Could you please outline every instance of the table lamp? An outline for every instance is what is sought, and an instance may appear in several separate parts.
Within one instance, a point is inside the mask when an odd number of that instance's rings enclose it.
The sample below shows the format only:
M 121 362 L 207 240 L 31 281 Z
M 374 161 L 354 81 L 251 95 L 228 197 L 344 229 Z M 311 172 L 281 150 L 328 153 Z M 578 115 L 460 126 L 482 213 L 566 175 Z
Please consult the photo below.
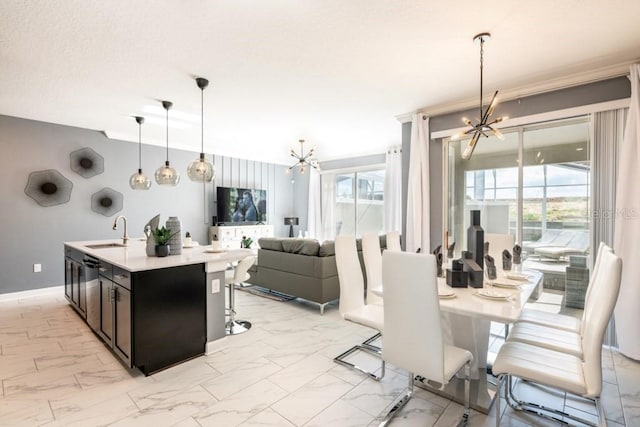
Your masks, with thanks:
M 290 226 L 289 233 L 289 237 L 294 237 L 294 233 L 293 228 L 294 225 L 298 225 L 299 221 L 299 217 L 285 217 L 284 220 L 284 225 L 288 225 Z

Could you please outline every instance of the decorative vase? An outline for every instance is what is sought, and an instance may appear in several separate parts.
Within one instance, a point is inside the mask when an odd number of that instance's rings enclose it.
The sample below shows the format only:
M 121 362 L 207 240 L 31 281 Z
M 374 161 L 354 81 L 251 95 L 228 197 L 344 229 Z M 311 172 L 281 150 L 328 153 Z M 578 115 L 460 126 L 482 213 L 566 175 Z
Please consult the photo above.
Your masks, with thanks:
M 172 249 L 170 255 L 177 255 L 181 254 L 182 250 L 182 241 L 181 224 L 179 218 L 174 216 L 169 218 L 166 222 L 166 228 L 169 229 L 172 236 L 169 240 L 168 245 L 170 245 Z
M 158 257 L 165 257 L 169 255 L 170 251 L 170 245 L 156 245 L 155 248 L 155 255 Z
M 472 256 L 475 261 L 481 268 L 484 264 L 484 231 L 480 224 L 480 210 L 470 210 L 470 225 L 467 231 L 467 250 L 472 253 Z
M 155 250 L 156 244 L 154 236 L 152 234 L 148 234 L 150 235 L 147 235 L 146 246 L 146 255 L 149 256 L 155 256 Z

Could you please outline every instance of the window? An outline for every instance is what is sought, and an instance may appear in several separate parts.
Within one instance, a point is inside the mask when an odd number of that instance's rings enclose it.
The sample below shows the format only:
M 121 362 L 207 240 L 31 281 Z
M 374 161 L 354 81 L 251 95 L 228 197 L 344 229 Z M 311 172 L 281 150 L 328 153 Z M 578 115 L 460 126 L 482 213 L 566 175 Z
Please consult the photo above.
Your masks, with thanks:
M 323 179 L 332 179 L 335 183 L 335 192 L 333 212 L 335 227 L 335 235 L 342 234 L 352 234 L 359 236 L 367 232 L 381 233 L 383 229 L 384 199 L 384 182 L 385 170 L 377 168 L 370 170 L 361 170 L 324 175 Z
M 481 210 L 481 223 L 486 233 L 512 234 L 523 247 L 524 256 L 543 262 L 565 262 L 568 254 L 586 254 L 589 249 L 590 170 L 589 147 L 589 123 L 587 117 L 532 126 L 504 130 L 505 139 L 501 140 L 495 137 L 481 138 L 471 160 L 461 160 L 461 152 L 469 141 L 451 141 L 446 145 L 447 191 L 446 215 L 448 242 L 456 241 L 456 256 L 460 256 L 460 250 L 466 248 L 466 230 L 469 224 L 469 210 Z M 542 245 L 569 248 L 574 251 L 547 253 L 535 250 Z

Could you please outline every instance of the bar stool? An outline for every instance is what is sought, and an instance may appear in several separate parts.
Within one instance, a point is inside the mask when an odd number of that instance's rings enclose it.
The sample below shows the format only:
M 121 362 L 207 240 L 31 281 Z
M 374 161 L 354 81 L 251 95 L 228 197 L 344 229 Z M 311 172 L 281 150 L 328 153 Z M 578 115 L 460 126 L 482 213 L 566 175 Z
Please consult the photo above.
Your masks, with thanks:
M 247 331 L 251 328 L 251 322 L 244 320 L 236 320 L 235 301 L 235 285 L 244 282 L 250 278 L 248 271 L 255 261 L 255 256 L 249 256 L 239 261 L 234 270 L 229 270 L 225 272 L 225 283 L 228 287 L 229 303 L 229 320 L 225 325 L 225 330 L 227 335 L 234 335 L 243 333 Z

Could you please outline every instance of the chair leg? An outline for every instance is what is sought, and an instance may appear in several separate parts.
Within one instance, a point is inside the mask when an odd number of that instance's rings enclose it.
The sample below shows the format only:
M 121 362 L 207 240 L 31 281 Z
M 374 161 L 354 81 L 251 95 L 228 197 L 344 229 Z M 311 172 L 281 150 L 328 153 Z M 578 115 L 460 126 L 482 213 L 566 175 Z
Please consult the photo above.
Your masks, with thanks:
M 495 407 L 496 427 L 500 427 L 501 414 L 501 410 L 500 401 L 501 397 L 500 395 L 501 389 L 503 385 L 503 375 L 498 375 L 497 380 L 496 390 Z
M 334 358 L 334 362 L 335 362 L 349 368 L 354 369 L 364 374 L 377 381 L 379 381 L 385 376 L 385 361 L 381 359 L 381 373 L 378 377 L 373 373 L 345 360 L 346 357 L 358 351 L 363 351 L 369 354 L 382 358 L 381 348 L 373 346 L 369 343 L 381 336 L 380 332 L 361 344 L 352 347 Z
M 468 421 L 470 412 L 470 362 L 467 362 L 464 369 L 465 373 L 465 379 L 464 377 L 465 383 L 464 410 L 462 418 L 457 426 L 462 427 L 467 426 Z
M 590 421 L 554 408 L 547 407 L 536 403 L 523 401 L 517 398 L 513 390 L 513 384 L 511 376 L 507 374 L 508 381 L 505 393 L 505 399 L 507 403 L 512 409 L 537 415 L 543 418 L 549 419 L 564 425 L 568 425 L 566 418 L 592 427 L 607 426 L 606 419 L 600 403 L 599 398 L 592 399 L 598 411 L 599 424 L 595 424 Z
M 414 374 L 411 372 L 409 372 L 408 380 L 408 385 L 404 392 L 399 396 L 390 404 L 389 404 L 381 414 L 377 416 L 374 422 L 380 427 L 384 427 L 388 425 L 392 419 L 407 403 L 413 395 L 414 391 L 413 387 L 414 381 Z

